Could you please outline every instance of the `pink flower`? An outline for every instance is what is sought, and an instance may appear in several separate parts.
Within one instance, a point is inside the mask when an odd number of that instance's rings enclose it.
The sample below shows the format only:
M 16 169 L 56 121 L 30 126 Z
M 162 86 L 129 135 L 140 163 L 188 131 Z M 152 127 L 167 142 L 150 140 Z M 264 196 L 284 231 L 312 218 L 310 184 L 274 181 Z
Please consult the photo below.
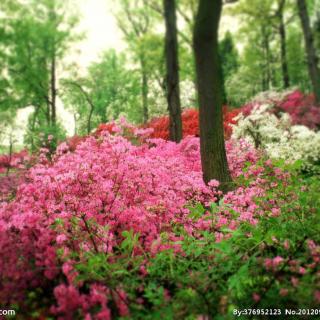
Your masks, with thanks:
M 299 283 L 299 280 L 295 277 L 291 277 L 291 282 L 294 287 L 297 287 Z
M 280 215 L 281 211 L 279 208 L 272 208 L 271 211 L 272 212 L 272 216 L 276 217 Z
M 272 259 L 270 258 L 266 258 L 264 262 L 265 267 L 267 270 L 271 270 L 271 268 L 275 272 L 278 267 L 284 260 L 282 257 L 278 256 Z
M 282 296 L 283 297 L 288 295 L 289 290 L 284 288 L 281 288 L 279 293 L 281 297 Z
M 210 180 L 208 184 L 210 187 L 216 188 L 220 185 L 219 181 L 212 179 L 214 180 Z
M 286 250 L 289 250 L 290 246 L 290 244 L 289 240 L 285 239 L 287 240 L 285 240 L 283 245 Z
M 265 267 L 268 271 L 269 270 L 273 267 L 273 260 L 269 258 L 266 258 L 264 262 Z
M 67 239 L 67 238 L 65 234 L 61 234 L 57 236 L 56 239 L 57 244 L 61 244 L 65 242 Z
M 259 302 L 261 298 L 261 296 L 259 294 L 255 293 L 253 293 L 252 298 L 255 302 Z
M 306 273 L 306 269 L 304 267 L 300 267 L 299 269 L 299 273 L 303 275 L 304 274 Z
M 284 259 L 282 257 L 278 256 L 274 258 L 273 261 L 273 267 L 275 268 L 279 266 L 283 261 Z

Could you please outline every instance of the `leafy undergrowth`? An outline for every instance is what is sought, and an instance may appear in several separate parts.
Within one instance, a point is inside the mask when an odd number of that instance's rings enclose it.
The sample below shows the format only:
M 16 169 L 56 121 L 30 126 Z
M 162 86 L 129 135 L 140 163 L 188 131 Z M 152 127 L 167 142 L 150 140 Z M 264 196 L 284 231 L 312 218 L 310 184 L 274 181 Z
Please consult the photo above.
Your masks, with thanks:
M 37 164 L 27 172 L 24 183 L 0 205 L 0 267 L 1 273 L 0 299 L 2 308 L 15 308 L 21 319 L 119 319 L 196 319 L 203 315 L 217 319 L 232 319 L 232 308 L 249 307 L 315 307 L 319 301 L 319 209 L 317 193 L 319 182 L 314 178 L 304 182 L 296 173 L 296 168 L 280 162 L 274 163 L 243 140 L 227 142 L 228 160 L 237 188 L 223 197 L 218 190 L 218 181 L 213 181 L 207 186 L 203 184 L 199 154 L 199 138 L 187 137 L 179 144 L 145 137 L 146 131 L 137 128 L 133 143 L 121 137 L 122 132 L 114 136 L 105 131 L 96 137 L 88 137 L 71 152 L 66 142 L 60 145 L 55 155 L 47 156 L 43 149 Z

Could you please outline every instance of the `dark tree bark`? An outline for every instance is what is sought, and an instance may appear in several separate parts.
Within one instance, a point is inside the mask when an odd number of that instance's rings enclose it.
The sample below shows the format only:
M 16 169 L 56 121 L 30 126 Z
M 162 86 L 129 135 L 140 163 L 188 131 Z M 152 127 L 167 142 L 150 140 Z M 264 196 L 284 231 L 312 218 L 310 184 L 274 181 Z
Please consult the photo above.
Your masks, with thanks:
M 6 177 L 10 176 L 9 175 L 10 169 L 11 169 L 11 165 L 13 150 L 13 135 L 14 134 L 10 133 L 9 144 L 9 157 L 8 164 L 6 172 Z
M 283 80 L 283 84 L 284 88 L 288 88 L 290 86 L 290 82 L 288 69 L 286 43 L 286 32 L 283 13 L 284 13 L 284 10 L 285 0 L 280 0 L 277 15 L 278 13 L 279 25 L 280 46 L 281 54 L 281 64 Z
M 145 123 L 148 121 L 149 117 L 148 95 L 149 88 L 148 85 L 148 77 L 146 69 L 146 64 L 145 59 L 143 56 L 140 58 L 141 72 L 141 91 L 142 97 L 143 117 L 143 122 Z
M 177 32 L 176 9 L 175 0 L 163 0 L 164 10 L 164 15 L 166 28 L 165 41 L 166 72 L 166 91 L 170 121 L 169 126 L 170 140 L 178 142 L 182 139 L 182 129 L 181 106 L 180 98 L 179 75 L 178 50 Z
M 196 65 L 197 84 L 199 104 L 199 115 L 201 159 L 203 174 L 203 178 L 206 184 L 213 179 L 220 181 L 221 190 L 224 192 L 232 188 L 232 180 L 229 172 L 224 141 L 222 106 L 222 85 L 218 49 L 218 30 L 222 7 L 222 0 L 200 0 L 194 30 L 194 49 Z
M 50 72 L 50 93 L 51 97 L 50 101 L 51 107 L 51 123 L 52 127 L 56 127 L 56 97 L 57 93 L 56 82 L 56 53 L 57 55 L 56 48 L 57 50 L 55 40 L 56 42 L 56 40 L 54 36 L 52 36 L 51 41 L 51 51 Z M 53 3 L 53 6 L 50 11 L 50 21 L 54 30 L 56 30 L 57 26 L 57 19 L 55 10 L 55 6 Z
M 56 95 L 57 91 L 56 86 L 56 60 L 55 53 L 54 49 L 52 54 L 51 69 L 51 88 L 50 86 L 51 94 L 51 125 L 54 127 L 56 124 Z
M 283 21 L 283 16 L 282 16 L 279 28 L 280 39 L 281 55 L 281 64 L 282 68 L 283 82 L 284 88 L 288 88 L 290 85 L 290 80 L 289 76 L 287 59 L 286 46 L 286 34 L 285 27 Z
M 266 33 L 264 35 L 264 42 L 265 58 L 266 56 L 265 62 L 265 66 L 266 84 L 266 90 L 268 90 L 270 89 L 271 77 L 271 61 L 270 46 L 269 35 L 270 34 Z
M 308 66 L 309 74 L 313 89 L 317 102 L 320 103 L 320 72 L 319 68 L 317 64 L 318 63 L 317 58 L 312 31 L 311 32 L 310 21 L 305 0 L 297 0 L 297 4 L 301 23 L 305 41 L 305 45 L 307 57 Z

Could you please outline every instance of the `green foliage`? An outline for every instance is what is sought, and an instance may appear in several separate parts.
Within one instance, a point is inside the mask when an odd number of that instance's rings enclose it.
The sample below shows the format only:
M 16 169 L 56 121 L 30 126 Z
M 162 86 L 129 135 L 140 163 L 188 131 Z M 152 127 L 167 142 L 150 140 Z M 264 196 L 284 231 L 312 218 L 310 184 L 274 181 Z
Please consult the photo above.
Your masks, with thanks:
M 64 87 L 63 101 L 67 108 L 71 109 L 74 113 L 78 115 L 79 120 L 77 124 L 77 134 L 87 134 L 101 123 L 105 123 L 113 119 L 118 119 L 120 115 L 124 115 L 132 122 L 137 122 L 141 121 L 140 85 L 139 80 L 139 75 L 137 71 L 128 67 L 126 56 L 122 53 L 117 54 L 115 50 L 110 50 L 103 53 L 98 61 L 93 63 L 89 66 L 87 75 L 81 77 L 74 72 L 70 78 L 63 79 L 62 84 Z
M 226 10 L 226 12 L 238 20 L 240 27 L 237 33 L 237 43 L 240 42 L 243 49 L 239 61 L 239 67 L 238 71 L 233 72 L 232 76 L 226 80 L 226 88 L 227 96 L 232 98 L 232 105 L 240 105 L 244 103 L 261 91 L 266 91 L 271 89 L 283 89 L 284 87 L 282 68 L 281 47 L 281 39 L 279 31 L 281 21 L 279 8 L 281 1 L 270 0 L 266 1 L 261 0 L 255 1 L 245 0 Z M 305 91 L 310 91 L 310 81 L 308 76 L 305 55 L 304 41 L 302 35 L 300 22 L 296 13 L 296 5 L 295 1 L 284 1 L 283 13 L 283 20 L 286 36 L 284 45 L 286 50 L 286 54 L 285 58 L 288 68 L 290 86 L 296 86 Z
M 24 138 L 24 142 L 25 144 L 31 152 L 35 152 L 39 151 L 39 149 L 43 147 L 48 148 L 50 152 L 54 152 L 57 146 L 60 142 L 65 140 L 66 136 L 66 131 L 62 125 L 58 122 L 55 126 L 51 126 L 46 123 L 43 119 L 34 123 L 34 115 L 30 115 L 27 128 Z
M 80 36 L 73 33 L 73 29 L 78 19 L 69 6 L 70 2 L 59 0 L 43 0 L 37 1 L 33 0 L 23 1 L 18 0 L 4 3 L 0 12 L 0 32 L 1 36 L 0 49 L 0 66 L 3 77 L 0 83 L 0 111 L 9 109 L 13 117 L 17 109 L 33 105 L 35 121 L 43 122 L 44 114 L 47 122 L 47 130 L 52 129 L 54 134 L 59 129 L 55 128 L 53 110 L 56 109 L 55 102 L 58 92 L 56 85 L 57 70 L 62 66 L 62 60 L 65 56 L 70 46 Z M 28 129 L 33 131 L 33 125 Z
M 233 74 L 237 72 L 239 65 L 238 59 L 239 61 L 239 59 L 237 50 L 234 44 L 232 36 L 230 32 L 227 32 L 224 37 L 219 43 L 219 55 L 222 67 L 222 73 L 223 83 L 224 83 L 228 82 L 226 81 L 231 78 Z M 227 97 L 225 87 L 224 85 L 223 90 L 224 88 L 223 97 L 223 102 L 227 104 L 232 104 L 231 95 L 229 99 Z
M 292 84 L 299 87 L 302 90 L 307 92 L 310 91 L 310 82 L 308 74 L 308 70 L 306 66 L 305 52 L 303 44 L 303 38 L 302 34 L 300 30 L 293 26 L 288 28 L 287 51 L 289 74 Z

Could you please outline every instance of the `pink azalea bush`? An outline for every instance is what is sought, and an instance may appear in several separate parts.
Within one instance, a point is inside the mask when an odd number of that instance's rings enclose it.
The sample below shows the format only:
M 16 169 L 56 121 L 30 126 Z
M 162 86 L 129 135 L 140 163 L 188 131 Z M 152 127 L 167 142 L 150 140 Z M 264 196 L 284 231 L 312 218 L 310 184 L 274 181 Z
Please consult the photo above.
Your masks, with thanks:
M 122 120 L 120 124 L 113 124 L 111 128 L 100 128 L 99 134 L 70 142 L 61 143 L 53 155 L 48 148 L 41 148 L 36 165 L 29 169 L 12 196 L 0 202 L 0 306 L 18 305 L 25 314 L 37 308 L 43 317 L 52 315 L 60 319 L 108 319 L 122 317 L 133 317 L 134 312 L 143 312 L 142 306 L 176 306 L 181 313 L 191 302 L 182 305 L 181 294 L 188 300 L 185 289 L 199 288 L 201 295 L 208 295 L 213 312 L 223 312 L 217 309 L 223 299 L 229 304 L 240 303 L 240 298 L 220 290 L 212 280 L 229 270 L 228 290 L 236 292 L 236 286 L 232 280 L 235 275 L 248 294 L 248 301 L 263 302 L 267 284 L 246 288 L 247 284 L 238 272 L 247 260 L 254 265 L 256 270 L 267 272 L 282 285 L 278 294 L 286 298 L 295 293 L 288 289 L 288 281 L 298 289 L 304 277 L 316 274 L 319 264 L 319 246 L 313 236 L 304 238 L 298 246 L 306 246 L 303 258 L 294 266 L 295 245 L 286 238 L 282 239 L 277 230 L 268 227 L 271 221 L 275 225 L 285 216 L 283 212 L 290 214 L 288 221 L 295 221 L 295 210 L 304 210 L 299 203 L 299 196 L 292 188 L 292 177 L 287 171 L 275 166 L 263 153 L 244 140 L 226 142 L 229 167 L 236 184 L 235 190 L 224 195 L 218 190 L 219 182 L 213 180 L 206 186 L 202 179 L 199 144 L 198 137 L 186 137 L 178 144 L 160 139 L 149 139 L 150 129 L 137 129 Z M 244 253 L 239 257 L 238 237 L 243 245 Z M 319 291 L 312 289 L 309 293 L 317 300 Z M 204 263 L 205 273 L 199 271 L 199 259 Z M 286 269 L 288 277 L 277 275 Z M 302 236 L 305 225 L 296 232 Z M 163 274 L 167 277 L 161 283 Z M 289 198 L 291 207 L 287 209 Z
M 14 153 L 10 156 L 11 155 L 0 155 L 0 174 L 6 172 L 8 168 L 9 169 L 18 169 L 23 167 L 26 162 L 30 161 L 30 156 L 27 151 L 28 150 L 22 150 L 22 151 Z
M 250 102 L 240 108 L 240 109 L 244 116 L 251 114 L 252 110 L 258 106 L 265 105 L 267 104 L 273 107 L 269 109 L 270 113 L 274 114 L 279 118 L 283 113 L 287 113 L 290 117 L 292 125 L 302 125 L 308 127 L 309 129 L 316 130 L 320 128 L 320 107 L 316 105 L 314 94 L 307 95 L 298 90 L 294 90 L 292 91 L 284 92 L 280 93 L 276 92 L 269 92 L 261 93 Z
M 80 253 L 79 259 L 84 259 L 86 252 L 112 252 L 123 240 L 123 231 L 130 230 L 139 235 L 140 247 L 136 248 L 134 254 L 140 255 L 144 251 L 156 253 L 167 248 L 161 242 L 160 235 L 167 231 L 169 236 L 175 238 L 174 225 L 182 225 L 190 233 L 197 229 L 208 230 L 212 227 L 205 215 L 193 222 L 188 207 L 200 202 L 206 207 L 222 195 L 216 188 L 219 184 L 213 181 L 208 187 L 203 182 L 199 154 L 199 139 L 194 137 L 185 138 L 180 144 L 152 138 L 142 145 L 134 145 L 120 136 L 113 136 L 105 131 L 99 138 L 89 137 L 78 145 L 74 152 L 70 152 L 67 143 L 61 143 L 51 161 L 44 155 L 49 151 L 43 150 L 37 165 L 30 169 L 26 177 L 26 182 L 19 186 L 14 201 L 2 203 L 0 209 L 1 246 L 2 257 L 0 261 L 1 281 L 0 300 L 10 302 L 24 299 L 25 290 L 41 286 L 45 287 L 55 279 L 66 277 L 67 284 L 58 284 L 53 292 L 59 306 L 51 309 L 55 313 L 67 312 L 66 308 L 82 308 L 86 310 L 94 304 L 104 304 L 97 298 L 84 298 L 77 290 L 75 280 L 77 274 L 73 267 L 74 261 L 68 256 L 73 249 Z M 259 181 L 259 176 L 263 169 L 254 166 L 260 156 L 254 148 L 244 142 L 235 145 L 231 141 L 227 143 L 228 157 L 233 177 L 241 175 L 243 168 L 249 161 L 252 165 L 246 174 L 256 176 L 256 182 L 246 189 L 238 189 L 226 196 L 225 201 L 237 211 L 240 221 L 245 220 L 255 224 L 259 215 L 263 214 L 254 203 L 254 198 L 265 192 L 264 180 Z M 217 240 L 224 236 L 218 231 L 221 226 L 237 227 L 238 221 L 225 210 L 219 213 L 216 232 Z M 67 304 L 63 307 L 62 296 L 68 300 L 72 296 L 76 301 L 74 305 Z M 175 250 L 180 251 L 179 246 L 175 246 Z M 57 249 L 62 254 L 57 256 Z
M 278 103 L 277 107 L 279 111 L 286 112 L 291 115 L 292 123 L 295 125 L 303 125 L 311 129 L 320 129 L 320 108 L 315 103 L 315 99 L 313 95 L 304 95 L 300 90 L 296 90 L 285 96 L 285 98 L 279 103 Z
M 31 161 L 31 157 L 26 150 L 22 150 L 22 151 L 14 153 L 10 156 L 11 155 L 0 155 L 0 202 L 5 201 L 15 193 L 17 188 L 24 180 L 24 174 L 28 166 Z

